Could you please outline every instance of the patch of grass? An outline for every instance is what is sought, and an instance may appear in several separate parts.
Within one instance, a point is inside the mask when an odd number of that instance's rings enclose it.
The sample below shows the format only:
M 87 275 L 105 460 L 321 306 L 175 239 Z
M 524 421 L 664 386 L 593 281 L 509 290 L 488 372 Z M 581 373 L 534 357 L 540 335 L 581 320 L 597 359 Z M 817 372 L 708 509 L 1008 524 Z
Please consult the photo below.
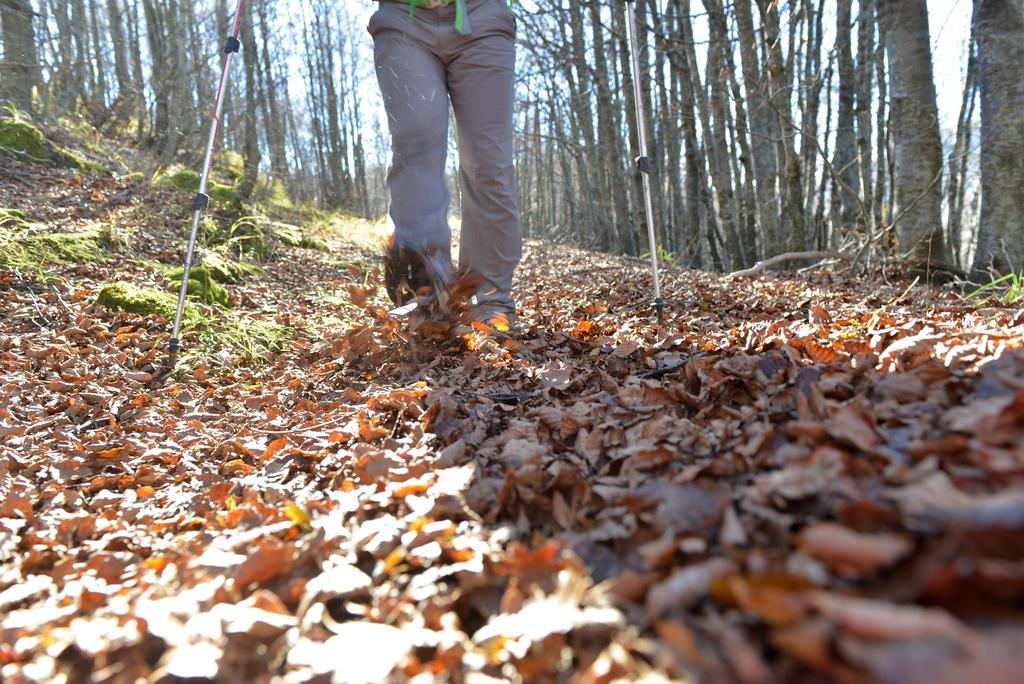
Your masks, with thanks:
M 314 236 L 294 225 L 273 221 L 260 214 L 243 215 L 226 229 L 220 227 L 210 232 L 210 242 L 222 246 L 231 257 L 239 258 L 246 254 L 252 255 L 261 260 L 269 258 L 278 244 L 328 252 L 330 248 L 326 241 Z
M 294 331 L 290 328 L 273 323 L 252 318 L 251 315 L 238 312 L 228 312 L 223 316 L 218 318 L 214 325 L 204 326 L 198 333 L 199 353 L 215 353 L 219 351 L 225 351 L 238 357 L 241 363 L 252 366 L 270 362 L 270 356 L 283 350 L 291 339 Z
M 968 295 L 967 300 L 978 299 L 984 300 L 995 299 L 1007 304 L 1014 304 L 1024 299 L 1024 272 L 1019 273 L 1009 273 L 982 286 Z
M 271 237 L 286 245 L 297 247 L 322 251 L 328 251 L 329 247 L 324 240 L 314 237 L 306 233 L 300 227 L 289 224 L 278 222 L 270 222 L 268 229 Z
M 670 267 L 677 267 L 680 263 L 680 253 L 672 252 L 659 245 L 657 251 L 659 262 L 664 265 Z M 641 253 L 640 258 L 645 259 L 650 259 L 652 253 L 648 250 Z
M 237 258 L 245 254 L 250 254 L 262 259 L 268 257 L 271 251 L 263 232 L 259 225 L 261 217 L 253 215 L 248 215 L 237 218 L 226 231 L 218 230 L 211 234 L 211 242 L 223 245 L 228 254 Z
M 262 273 L 263 269 L 254 263 L 232 259 L 218 251 L 204 251 L 201 265 L 191 268 L 188 297 L 206 304 L 223 308 L 231 308 L 228 292 L 223 285 L 240 283 L 248 277 Z M 150 262 L 146 264 L 172 281 L 176 293 L 180 287 L 184 268 L 180 266 L 168 265 L 156 262 Z
M 374 220 L 334 213 L 322 213 L 316 212 L 310 222 L 308 232 L 314 235 L 327 236 L 372 252 L 382 252 L 386 244 L 390 231 L 386 221 Z

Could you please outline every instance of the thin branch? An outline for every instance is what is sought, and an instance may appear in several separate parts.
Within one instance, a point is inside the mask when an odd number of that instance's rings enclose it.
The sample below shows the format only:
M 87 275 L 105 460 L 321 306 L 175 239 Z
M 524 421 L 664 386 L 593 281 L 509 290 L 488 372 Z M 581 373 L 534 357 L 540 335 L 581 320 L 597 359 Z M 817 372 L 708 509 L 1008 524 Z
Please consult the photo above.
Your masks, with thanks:
M 828 259 L 851 260 L 853 256 L 845 253 L 828 251 L 808 251 L 804 252 L 790 252 L 774 256 L 759 262 L 753 267 L 731 273 L 730 275 L 734 277 L 755 275 L 771 267 L 787 261 L 796 260 L 824 260 Z

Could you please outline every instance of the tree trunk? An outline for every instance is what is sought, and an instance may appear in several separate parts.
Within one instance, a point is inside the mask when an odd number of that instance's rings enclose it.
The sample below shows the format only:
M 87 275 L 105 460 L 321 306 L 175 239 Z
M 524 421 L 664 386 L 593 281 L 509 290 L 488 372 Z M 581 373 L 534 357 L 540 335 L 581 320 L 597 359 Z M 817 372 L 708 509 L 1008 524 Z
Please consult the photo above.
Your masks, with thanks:
M 857 188 L 859 184 L 854 116 L 855 78 L 851 36 L 852 28 L 852 0 L 837 0 L 836 49 L 839 81 L 835 152 L 833 164 L 842 179 L 849 188 Z M 833 215 L 833 225 L 841 234 L 854 229 L 859 213 L 857 201 L 849 192 L 837 187 L 833 200 L 837 208 Z
M 780 185 L 783 189 L 783 232 L 788 251 L 802 251 L 807 244 L 804 214 L 803 165 L 796 153 L 794 140 L 795 132 L 791 113 L 790 96 L 791 64 L 787 65 L 782 53 L 782 39 L 780 35 L 779 7 L 775 0 L 757 0 L 764 30 L 764 43 L 767 54 L 767 69 L 771 77 L 771 94 L 768 101 L 776 116 L 778 128 L 778 153 L 782 163 L 779 169 L 781 175 Z
M 257 48 L 251 21 L 248 26 L 243 27 L 242 38 L 246 80 L 246 110 L 244 114 L 245 128 L 244 157 L 244 172 L 238 188 L 238 196 L 243 201 L 250 200 L 257 181 L 261 155 L 259 144 L 256 87 L 256 61 L 258 57 Z
M 965 78 L 965 82 L 953 148 L 948 161 L 949 179 L 946 189 L 949 227 L 947 237 L 954 266 L 962 267 L 963 252 L 962 248 L 963 212 L 964 190 L 967 184 L 968 161 L 971 156 L 970 151 L 974 114 L 976 106 L 978 89 L 977 12 L 975 12 L 972 22 L 972 31 L 968 46 L 968 61 Z
M 170 79 L 166 69 L 170 62 L 167 53 L 167 47 L 161 36 L 166 35 L 165 16 L 162 7 L 152 0 L 144 0 L 143 3 L 153 64 L 165 65 L 165 69 L 152 69 L 151 74 L 151 88 L 153 92 L 153 119 L 150 126 L 151 137 L 150 144 L 157 149 L 163 149 L 169 134 Z
M 125 42 L 125 36 L 123 27 L 122 12 L 120 0 L 106 0 L 107 15 L 111 39 L 111 45 L 114 57 L 115 73 L 118 89 L 118 97 L 122 107 L 130 106 L 131 94 L 131 80 Z
M 625 252 L 628 248 L 628 243 L 623 244 L 618 238 L 624 233 L 621 225 L 629 222 L 628 203 L 625 184 L 620 181 L 623 176 L 620 136 L 615 122 L 614 107 L 611 92 L 608 60 L 606 54 L 611 45 L 606 42 L 600 8 L 597 3 L 590 3 L 589 9 L 594 49 L 594 59 L 597 111 L 598 117 L 599 155 L 606 172 L 605 181 L 611 192 L 611 214 L 604 243 L 609 251 Z
M 264 67 L 266 76 L 265 90 L 269 111 L 266 129 L 267 142 L 270 153 L 270 160 L 272 172 L 276 178 L 283 183 L 287 180 L 289 171 L 284 132 L 285 128 L 277 93 L 277 86 L 270 49 L 270 23 L 267 16 L 265 3 L 261 3 L 257 7 L 263 39 L 262 50 Z
M 981 175 L 982 199 L 978 246 L 973 267 L 974 274 L 981 275 L 991 267 L 1001 274 L 1024 271 L 1024 7 L 1019 0 L 976 0 L 979 44 L 981 109 Z
M 931 54 L 926 0 L 879 0 L 879 12 L 884 44 L 887 52 L 890 82 L 891 120 L 894 148 L 896 232 L 901 247 L 912 255 L 918 267 L 928 270 L 928 263 L 948 261 L 943 235 L 941 217 L 941 189 L 942 155 Z
M 749 105 L 750 134 L 755 188 L 757 199 L 757 218 L 765 248 L 765 253 L 771 255 L 779 252 L 782 245 L 779 220 L 779 203 L 778 170 L 771 121 L 771 111 L 765 99 L 765 86 L 762 82 L 750 0 L 735 0 L 734 11 L 740 40 L 739 47 L 744 85 Z
M 106 70 L 102 44 L 97 15 L 96 0 L 89 3 L 88 32 L 92 49 L 92 58 L 95 65 L 92 104 L 95 109 L 95 113 L 100 119 L 106 115 L 105 110 L 108 95 L 107 91 Z
M 0 0 L 0 26 L 4 51 L 3 60 L 0 64 L 0 100 L 7 100 L 26 111 L 33 111 L 33 90 L 40 80 L 38 58 L 36 50 L 33 22 L 34 14 L 29 0 Z
M 873 239 L 874 233 L 872 224 L 874 203 L 873 178 L 872 118 L 875 27 L 874 0 L 859 0 L 857 72 L 856 83 L 857 146 L 860 170 L 860 191 L 869 215 L 862 218 L 868 239 Z

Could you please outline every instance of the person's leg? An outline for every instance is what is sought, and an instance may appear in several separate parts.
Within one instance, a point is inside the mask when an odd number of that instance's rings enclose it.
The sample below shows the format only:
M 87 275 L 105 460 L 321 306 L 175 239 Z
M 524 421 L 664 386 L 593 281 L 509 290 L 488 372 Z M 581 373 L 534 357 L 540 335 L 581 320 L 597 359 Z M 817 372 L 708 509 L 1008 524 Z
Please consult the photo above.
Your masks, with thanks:
M 472 5 L 472 33 L 459 39 L 454 49 L 448 51 L 447 80 L 457 124 L 460 161 L 460 182 L 462 194 L 462 229 L 459 266 L 476 270 L 485 280 L 478 293 L 478 302 L 484 311 L 514 314 L 515 305 L 511 295 L 512 277 L 522 255 L 522 231 L 518 209 L 514 159 L 513 134 L 515 58 L 515 21 L 505 0 L 480 0 Z
M 421 19 L 410 21 L 407 9 L 393 3 L 381 3 L 381 7 L 372 17 L 367 29 L 373 37 L 376 72 L 386 111 L 391 136 L 392 154 L 387 180 L 390 193 L 389 215 L 394 225 L 396 242 L 412 246 L 430 261 L 437 275 L 446 279 L 451 273 L 451 234 L 447 218 L 450 196 L 445 177 L 448 130 L 448 103 L 445 68 L 430 48 L 433 41 L 433 26 Z

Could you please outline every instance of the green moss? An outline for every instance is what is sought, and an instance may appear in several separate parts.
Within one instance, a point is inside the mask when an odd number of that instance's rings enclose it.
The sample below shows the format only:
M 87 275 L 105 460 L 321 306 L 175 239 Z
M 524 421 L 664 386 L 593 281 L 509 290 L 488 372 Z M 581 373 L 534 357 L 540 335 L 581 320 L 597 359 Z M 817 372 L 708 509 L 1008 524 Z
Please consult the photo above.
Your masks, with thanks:
M 23 211 L 7 208 L 0 208 L 0 225 L 6 224 L 7 221 L 17 220 L 18 221 L 25 222 L 26 216 Z
M 104 175 L 109 176 L 113 175 L 110 170 L 99 164 L 88 159 L 80 154 L 70 150 L 60 150 L 61 154 L 65 155 L 74 167 L 84 172 Z
M 203 259 L 203 264 L 209 271 L 216 282 L 224 283 L 240 283 L 247 277 L 261 274 L 264 270 L 254 263 L 229 259 L 216 252 L 205 252 Z
M 144 315 L 156 315 L 171 321 L 176 314 L 177 299 L 174 295 L 154 288 L 139 287 L 123 281 L 110 284 L 103 287 L 97 296 L 96 303 L 109 309 Z M 185 304 L 185 319 L 190 322 L 203 320 L 199 311 L 193 304 Z
M 210 179 L 207 185 L 206 193 L 211 198 L 211 209 L 213 213 L 235 217 L 239 216 L 242 212 L 242 205 L 234 185 L 218 183 Z M 200 184 L 200 177 L 197 171 L 177 165 L 170 168 L 163 174 L 159 176 L 157 182 L 162 185 L 172 187 L 182 191 L 193 193 L 198 192 Z
M 233 216 L 237 216 L 241 214 L 243 209 L 241 201 L 234 186 L 221 184 L 213 182 L 209 184 L 207 192 L 211 199 L 211 205 L 213 209 L 219 213 Z
M 135 171 L 122 176 L 122 180 L 132 183 L 140 183 L 145 181 L 145 175 L 141 172 Z
M 34 275 L 41 275 L 41 270 L 29 251 L 24 238 L 24 231 L 31 227 L 24 221 L 23 214 L 14 210 L 4 210 L 5 214 L 0 217 L 0 270 L 16 270 L 20 272 L 28 272 Z
M 239 202 L 238 196 L 233 186 L 216 183 L 209 183 L 208 193 L 212 201 L 226 204 Z
M 183 191 L 190 192 L 194 192 L 198 191 L 200 178 L 198 173 L 193 170 L 182 167 L 173 167 L 169 172 L 159 177 L 159 182 L 165 185 L 169 185 Z
M 44 267 L 75 263 L 97 263 L 107 260 L 106 248 L 110 245 L 109 233 L 100 227 L 73 233 L 36 232 L 40 226 L 26 222 L 22 213 L 14 210 L 0 210 L 0 269 L 17 270 L 35 278 L 47 279 Z
M 102 228 L 95 228 L 74 233 L 41 233 L 27 236 L 27 247 L 41 265 L 79 263 L 95 263 L 103 261 L 108 257 L 104 248 L 109 242 L 108 234 Z
M 187 293 L 189 298 L 206 304 L 227 308 L 231 307 L 230 300 L 226 288 L 215 280 L 207 266 L 203 264 L 192 268 L 189 274 L 189 285 Z M 174 293 L 180 289 L 184 268 L 179 266 L 170 270 L 169 277 L 174 286 Z

